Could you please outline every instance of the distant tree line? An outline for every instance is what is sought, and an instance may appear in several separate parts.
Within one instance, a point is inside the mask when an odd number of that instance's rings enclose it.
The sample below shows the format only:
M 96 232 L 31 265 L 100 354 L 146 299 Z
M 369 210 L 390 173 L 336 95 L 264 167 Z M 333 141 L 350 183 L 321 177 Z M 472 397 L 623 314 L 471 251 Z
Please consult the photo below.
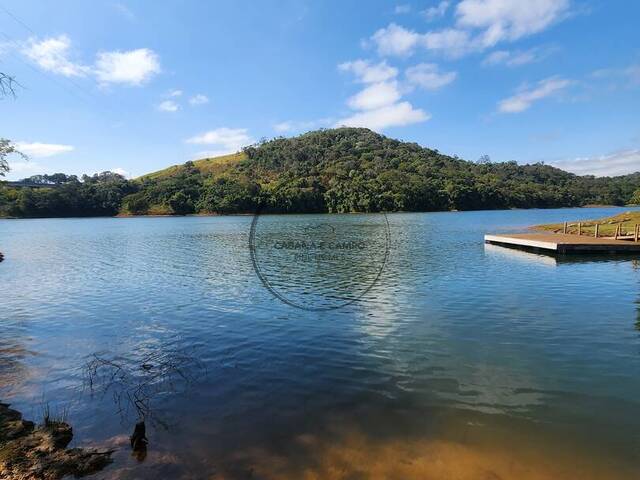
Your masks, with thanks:
M 83 175 L 81 180 L 74 175 L 67 175 L 60 173 L 52 175 L 40 175 L 24 179 L 23 183 L 46 185 L 57 188 L 0 188 L 0 215 L 16 217 L 71 217 L 94 216 L 113 216 L 119 212 L 124 197 L 136 191 L 136 185 L 117 173 L 109 172 L 104 172 L 93 176 Z
M 0 188 L 0 214 L 16 216 L 71 216 L 133 214 L 252 213 L 258 208 L 275 213 L 420 211 L 571 207 L 592 204 L 622 205 L 632 202 L 640 203 L 640 173 L 615 177 L 578 176 L 544 164 L 520 165 L 515 162 L 492 162 L 487 155 L 476 162 L 464 161 L 415 144 L 391 139 L 366 129 L 341 128 L 311 132 L 294 138 L 278 138 L 248 147 L 231 162 L 212 159 L 189 162 L 132 181 L 110 172 L 79 179 L 61 174 L 37 176 L 26 180 L 56 187 L 34 189 Z

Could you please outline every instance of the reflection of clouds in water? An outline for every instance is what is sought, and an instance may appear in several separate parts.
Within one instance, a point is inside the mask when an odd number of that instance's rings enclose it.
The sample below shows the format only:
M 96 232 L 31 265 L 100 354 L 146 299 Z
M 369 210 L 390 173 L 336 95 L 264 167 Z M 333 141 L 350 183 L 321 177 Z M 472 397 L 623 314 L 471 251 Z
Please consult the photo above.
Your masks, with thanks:
M 235 458 L 255 475 L 247 478 L 259 478 L 267 480 L 289 480 L 312 479 L 325 480 L 360 479 L 383 480 L 391 479 L 414 480 L 440 480 L 445 479 L 468 480 L 553 480 L 565 478 L 579 478 L 583 480 L 602 480 L 612 478 L 623 480 L 636 478 L 633 466 L 609 463 L 596 453 L 592 456 L 579 455 L 560 441 L 549 438 L 543 444 L 541 438 L 515 434 L 505 436 L 503 431 L 495 431 L 477 424 L 468 425 L 457 433 L 464 438 L 453 438 L 447 434 L 440 437 L 411 436 L 376 438 L 357 429 L 345 429 L 323 436 L 306 433 L 296 437 L 287 451 L 275 451 L 267 447 L 249 449 Z

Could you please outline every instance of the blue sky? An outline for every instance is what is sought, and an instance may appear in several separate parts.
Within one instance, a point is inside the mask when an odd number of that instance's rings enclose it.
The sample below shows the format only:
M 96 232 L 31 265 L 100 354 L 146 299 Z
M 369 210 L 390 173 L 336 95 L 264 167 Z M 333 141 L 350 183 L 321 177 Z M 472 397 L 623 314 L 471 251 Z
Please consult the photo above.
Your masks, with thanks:
M 640 36 L 637 31 L 640 2 L 617 0 L 482 0 L 391 2 L 281 0 L 277 1 L 56 1 L 0 0 L 0 71 L 12 74 L 22 86 L 14 99 L 0 99 L 0 136 L 12 139 L 31 157 L 27 163 L 15 158 L 8 178 L 14 179 L 44 172 L 89 173 L 110 169 L 135 176 L 206 155 L 230 152 L 261 138 L 293 135 L 312 129 L 342 125 L 366 126 L 392 137 L 410 141 L 473 161 L 487 153 L 494 161 L 545 162 L 580 173 L 606 175 L 640 171 Z

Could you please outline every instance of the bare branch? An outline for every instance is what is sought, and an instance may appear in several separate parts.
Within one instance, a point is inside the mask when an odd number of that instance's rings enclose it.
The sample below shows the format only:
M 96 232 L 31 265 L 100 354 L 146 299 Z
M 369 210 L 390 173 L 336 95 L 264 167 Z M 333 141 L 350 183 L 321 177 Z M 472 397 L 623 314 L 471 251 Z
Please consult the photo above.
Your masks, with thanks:
M 11 76 L 4 73 L 0 72 L 0 97 L 10 96 L 14 98 L 16 97 L 15 91 L 15 87 L 19 85 L 15 79 L 15 78 Z

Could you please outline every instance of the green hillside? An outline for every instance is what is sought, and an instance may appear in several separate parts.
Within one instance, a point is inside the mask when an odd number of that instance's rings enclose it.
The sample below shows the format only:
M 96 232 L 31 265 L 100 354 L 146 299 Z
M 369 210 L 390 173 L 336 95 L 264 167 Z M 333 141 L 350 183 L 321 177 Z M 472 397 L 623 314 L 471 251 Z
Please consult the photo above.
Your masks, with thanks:
M 39 188 L 5 189 L 0 194 L 0 209 L 5 215 L 24 216 L 45 216 L 133 214 L 252 213 L 258 208 L 275 213 L 469 210 L 484 209 L 569 207 L 590 204 L 622 205 L 629 203 L 640 188 L 640 173 L 616 177 L 578 176 L 544 164 L 519 165 L 515 162 L 477 163 L 462 160 L 416 144 L 395 140 L 363 128 L 340 128 L 310 132 L 293 138 L 278 138 L 245 148 L 242 152 L 221 157 L 203 159 L 175 166 L 128 181 L 114 174 L 105 174 L 101 177 L 83 177 L 83 181 L 62 175 L 55 178 L 56 188 Z

